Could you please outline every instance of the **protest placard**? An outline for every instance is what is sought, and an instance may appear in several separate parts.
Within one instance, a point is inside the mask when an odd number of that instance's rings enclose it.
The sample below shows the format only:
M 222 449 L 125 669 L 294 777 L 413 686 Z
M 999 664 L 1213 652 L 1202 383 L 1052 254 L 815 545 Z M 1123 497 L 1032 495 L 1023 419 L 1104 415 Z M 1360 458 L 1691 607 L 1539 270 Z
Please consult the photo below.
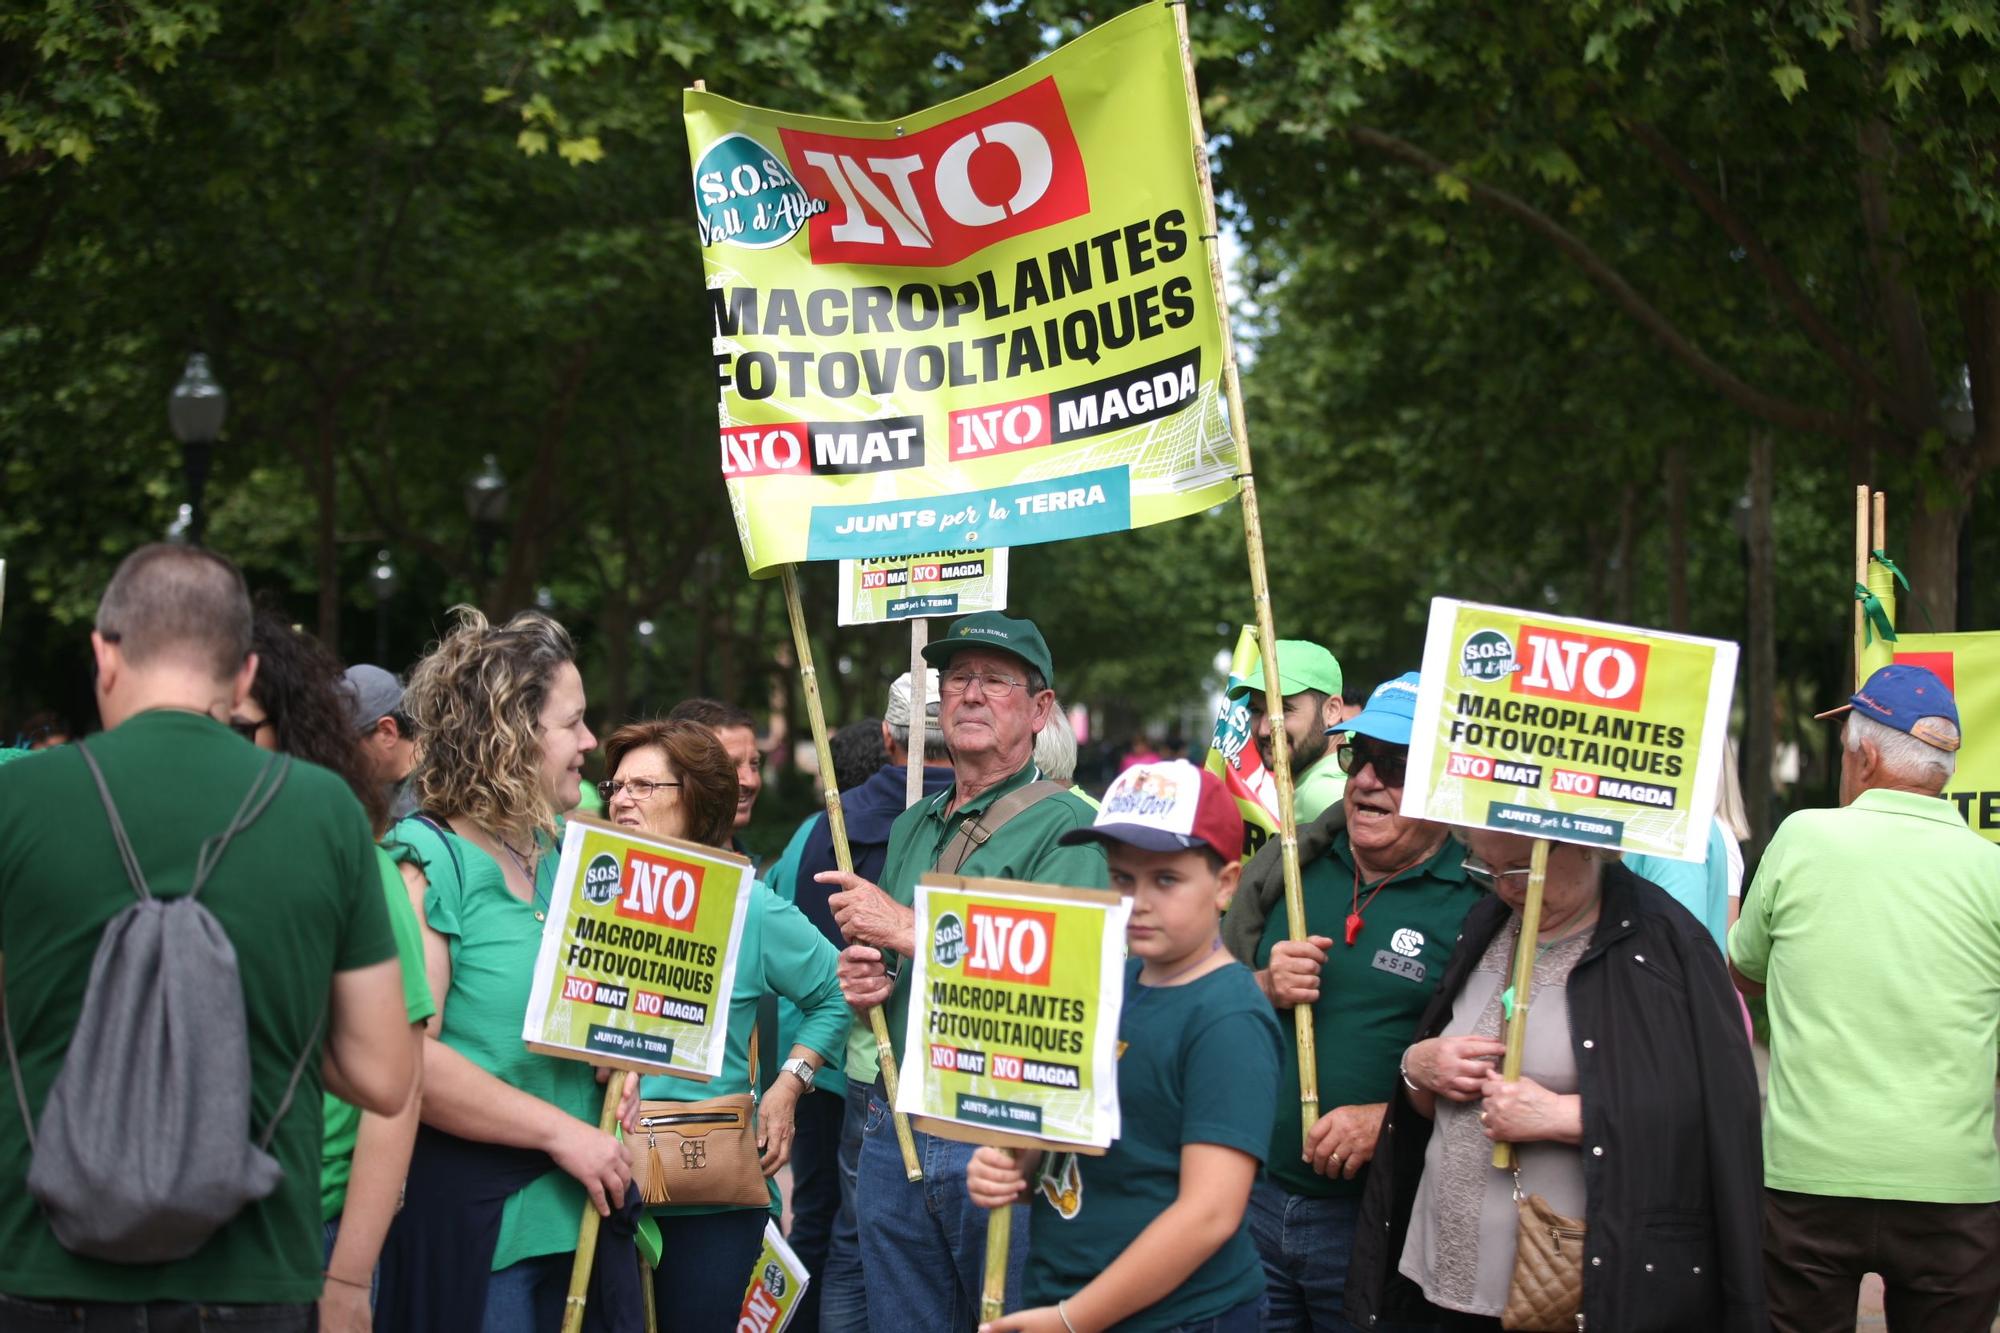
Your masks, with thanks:
M 914 891 L 917 941 L 898 1107 L 925 1131 L 968 1142 L 1103 1152 L 1119 1132 L 1116 1068 L 1117 1031 L 1123 996 L 1124 929 L 1131 902 L 1115 892 L 936 875 L 922 878 Z
M 1696 861 L 1703 859 L 1720 771 L 1738 647 L 1732 643 L 1440 598 L 1432 600 L 1401 810 L 1406 816 Z
M 1238 453 L 1222 410 L 1223 351 L 1175 19 L 1166 6 L 1148 5 L 1113 19 L 1021 71 L 975 93 L 891 122 L 848 122 L 770 111 L 691 89 L 684 100 L 704 264 L 714 314 L 720 463 L 750 571 L 761 575 L 790 562 L 1029 544 L 1117 531 L 1200 512 L 1236 495 Z
M 1962 746 L 1956 753 L 1955 773 L 1942 792 L 1978 834 L 2000 842 L 2000 632 L 1940 634 L 1904 634 L 1894 642 L 1893 661 L 1930 668 L 1953 692 L 1960 717 Z
M 753 875 L 745 859 L 707 846 L 651 836 L 581 815 L 572 815 L 567 824 L 524 1025 L 523 1039 L 532 1050 L 639 1073 L 669 1073 L 701 1081 L 722 1071 L 729 1003 Z
M 737 1333 L 783 1333 L 789 1326 L 812 1276 L 787 1242 L 774 1221 L 767 1219 L 763 1235 L 763 1245 L 753 1268 L 740 1311 Z
M 1252 734 L 1254 720 L 1247 695 L 1238 696 L 1233 692 L 1249 677 L 1260 657 L 1256 626 L 1243 626 L 1235 648 L 1204 766 L 1219 777 L 1237 804 L 1244 822 L 1244 859 L 1254 856 L 1278 827 L 1277 792 L 1273 774 L 1266 768 Z
M 950 550 L 923 552 L 913 555 L 840 560 L 840 598 L 838 623 L 844 626 L 933 617 L 952 617 L 990 610 L 1004 610 L 1007 601 L 1008 553 L 1006 548 L 986 550 Z

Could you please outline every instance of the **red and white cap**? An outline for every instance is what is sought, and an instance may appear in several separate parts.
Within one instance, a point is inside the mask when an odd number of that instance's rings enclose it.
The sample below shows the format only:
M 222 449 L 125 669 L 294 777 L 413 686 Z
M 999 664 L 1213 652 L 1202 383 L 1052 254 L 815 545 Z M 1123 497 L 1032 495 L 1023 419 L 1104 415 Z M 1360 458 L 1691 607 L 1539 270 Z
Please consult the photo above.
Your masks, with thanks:
M 1073 845 L 1089 841 L 1125 843 L 1148 851 L 1180 851 L 1206 846 L 1228 862 L 1242 856 L 1244 826 L 1238 805 L 1216 775 L 1181 759 L 1169 762 L 1136 765 L 1120 774 L 1105 794 L 1102 806 L 1091 827 L 1071 830 L 1060 837 L 1063 843 Z

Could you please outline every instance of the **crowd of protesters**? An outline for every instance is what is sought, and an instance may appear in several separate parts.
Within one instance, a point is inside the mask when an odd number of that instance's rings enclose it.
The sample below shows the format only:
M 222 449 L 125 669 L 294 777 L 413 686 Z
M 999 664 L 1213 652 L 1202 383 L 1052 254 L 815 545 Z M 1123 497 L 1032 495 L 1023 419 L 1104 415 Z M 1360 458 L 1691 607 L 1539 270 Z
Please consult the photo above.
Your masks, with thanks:
M 1884 667 L 1840 709 L 1841 805 L 1786 820 L 1744 886 L 1740 805 L 1725 794 L 1696 863 L 1665 862 L 1560 842 L 1549 850 L 1530 978 L 1515 978 L 1533 842 L 1402 813 L 1418 673 L 1354 692 L 1324 645 L 1282 641 L 1273 719 L 1260 666 L 1240 683 L 1262 751 L 1282 728 L 1296 778 L 1302 923 L 1290 919 L 1279 838 L 1247 858 L 1242 813 L 1215 774 L 1134 743 L 1099 799 L 1075 785 L 1079 746 L 1057 694 L 1057 657 L 1032 619 L 984 612 L 948 624 L 869 716 L 839 730 L 822 780 L 841 789 L 848 859 L 825 813 L 805 820 L 752 884 L 717 1079 L 629 1078 L 611 1131 L 599 1128 L 606 1072 L 530 1050 L 520 1039 L 567 819 L 594 794 L 600 817 L 646 834 L 741 851 L 764 776 L 755 719 L 730 703 L 693 698 L 658 717 L 607 720 L 594 792 L 583 776 L 600 744 L 569 634 L 539 611 L 498 623 L 463 607 L 405 679 L 380 664 L 350 665 L 252 600 L 235 567 L 198 547 L 138 549 L 109 580 L 92 634 L 99 731 L 41 717 L 0 765 L 0 949 L 12 1110 L 0 1117 L 0 1329 L 310 1329 L 542 1333 L 564 1324 L 582 1210 L 600 1214 L 585 1328 L 733 1331 L 769 1217 L 783 1216 L 811 1282 L 794 1330 L 968 1330 L 978 1326 L 991 1209 L 1013 1206 L 1002 1331 L 1516 1329 L 1815 1332 L 1853 1326 L 1861 1278 L 1881 1274 L 1891 1329 L 1984 1333 L 2000 1313 L 2000 1158 L 1993 1113 L 2000 1026 L 2000 854 L 1940 799 L 1962 739 L 1952 691 L 1922 666 Z M 908 1178 L 868 1018 L 878 1007 L 902 1061 L 918 879 L 936 872 L 1115 890 L 1132 898 L 1118 1052 L 1122 1133 L 1105 1156 L 1009 1152 L 913 1132 L 922 1180 Z M 748 1108 L 757 1157 L 741 1197 L 687 1202 L 650 1189 L 642 1122 L 715 1097 Z M 170 964 L 195 931 L 240 983 L 240 1010 L 190 1006 Z M 178 1039 L 146 1077 L 105 1078 L 103 1056 L 143 1016 Z M 164 962 L 148 1002 L 117 1007 L 150 921 Z M 1498 1074 L 1517 984 L 1534 994 L 1517 1080 Z M 1765 997 L 1769 1096 L 1762 1094 L 1743 996 Z M 1300 1116 L 1301 1073 L 1316 1075 L 1321 1115 Z M 229 1181 L 204 1118 L 252 1183 Z M 164 1185 L 148 1146 L 186 1159 Z

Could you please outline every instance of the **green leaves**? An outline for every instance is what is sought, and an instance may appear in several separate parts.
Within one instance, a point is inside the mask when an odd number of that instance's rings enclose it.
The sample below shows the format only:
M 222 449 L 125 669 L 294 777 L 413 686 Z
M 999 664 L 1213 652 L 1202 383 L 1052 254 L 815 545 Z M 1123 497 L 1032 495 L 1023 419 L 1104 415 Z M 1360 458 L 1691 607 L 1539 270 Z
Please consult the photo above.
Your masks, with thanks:
M 1770 77 L 1780 93 L 1788 103 L 1807 89 L 1807 75 L 1805 70 L 1797 64 L 1785 63 L 1770 69 Z

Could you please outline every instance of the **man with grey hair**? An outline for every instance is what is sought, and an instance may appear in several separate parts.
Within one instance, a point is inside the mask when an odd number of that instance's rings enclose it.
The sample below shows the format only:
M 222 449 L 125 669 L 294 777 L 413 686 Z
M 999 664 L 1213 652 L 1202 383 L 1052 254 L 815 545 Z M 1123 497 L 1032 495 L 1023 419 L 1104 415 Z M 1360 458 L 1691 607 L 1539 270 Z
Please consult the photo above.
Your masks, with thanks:
M 21 1108 L 43 1108 L 77 1030 L 99 941 L 112 918 L 134 903 L 139 875 L 155 897 L 181 898 L 206 870 L 199 897 L 235 948 L 246 1016 L 250 1104 L 283 1177 L 271 1194 L 247 1205 L 188 1257 L 174 1263 L 112 1263 L 67 1250 L 25 1187 L 35 1136 L 21 1113 L 0 1117 L 0 1327 L 191 1328 L 241 1323 L 271 1330 L 310 1329 L 325 1280 L 320 1188 L 321 1088 L 368 1111 L 392 1116 L 406 1104 L 415 1068 L 397 959 L 368 821 L 343 779 L 296 759 L 266 788 L 266 756 L 222 722 L 247 699 L 256 670 L 249 601 L 241 575 L 229 561 L 202 549 L 160 544 L 143 547 L 124 560 L 104 593 L 92 638 L 102 735 L 0 768 L 0 954 L 6 959 L 4 1005 L 14 1043 L 8 1062 Z M 159 1087 L 133 1087 L 102 1112 L 132 1119 L 138 1133 Z M 216 847 L 259 788 L 270 793 L 261 813 Z M 113 838 L 112 803 L 125 837 Z
M 1863 1274 L 1882 1274 L 1889 1327 L 1944 1333 L 1990 1329 L 2000 1299 L 2000 1151 L 1994 1140 L 1995 1043 L 2000 1043 L 2000 849 L 1972 832 L 1940 791 L 1954 771 L 1961 726 L 1952 691 L 1922 666 L 1896 664 L 1876 670 L 1836 713 L 1844 713 L 1839 809 L 1797 812 L 1783 823 L 1766 851 L 1728 947 L 1739 989 L 1768 995 L 1772 1059 L 1764 1134 L 1766 1279 L 1772 1326 L 1779 1333 L 1851 1326 Z

